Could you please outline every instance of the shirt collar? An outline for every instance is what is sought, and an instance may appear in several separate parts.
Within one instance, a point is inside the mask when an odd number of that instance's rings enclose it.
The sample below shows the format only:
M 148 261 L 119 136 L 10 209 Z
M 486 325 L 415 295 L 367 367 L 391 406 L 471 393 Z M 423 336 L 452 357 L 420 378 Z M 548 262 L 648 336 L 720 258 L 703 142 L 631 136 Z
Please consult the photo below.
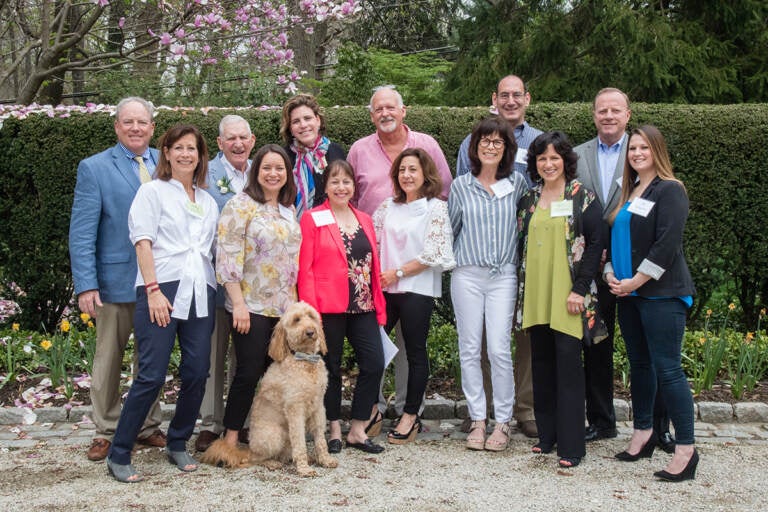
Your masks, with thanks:
M 600 140 L 598 135 L 598 147 L 599 151 L 606 152 L 617 152 L 621 147 L 627 135 L 626 136 L 626 132 L 617 142 L 610 146 L 606 144 Z
M 137 155 L 133 153 L 129 150 L 120 142 L 118 142 L 118 145 L 124 153 L 126 157 L 132 160 L 137 156 L 141 156 L 145 161 L 151 161 L 151 153 L 148 147 L 141 155 Z

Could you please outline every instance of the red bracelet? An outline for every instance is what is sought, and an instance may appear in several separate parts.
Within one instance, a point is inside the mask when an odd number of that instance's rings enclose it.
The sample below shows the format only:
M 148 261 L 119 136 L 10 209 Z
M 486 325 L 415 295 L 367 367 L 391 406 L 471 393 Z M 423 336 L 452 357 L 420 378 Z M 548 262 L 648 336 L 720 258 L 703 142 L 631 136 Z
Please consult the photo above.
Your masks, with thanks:
M 160 289 L 159 285 L 155 284 L 154 286 L 147 287 L 147 294 L 150 294 L 160 290 Z
M 158 282 L 156 281 L 152 281 L 154 282 L 147 283 L 146 282 L 145 287 L 148 291 L 151 287 L 155 286 L 158 286 Z

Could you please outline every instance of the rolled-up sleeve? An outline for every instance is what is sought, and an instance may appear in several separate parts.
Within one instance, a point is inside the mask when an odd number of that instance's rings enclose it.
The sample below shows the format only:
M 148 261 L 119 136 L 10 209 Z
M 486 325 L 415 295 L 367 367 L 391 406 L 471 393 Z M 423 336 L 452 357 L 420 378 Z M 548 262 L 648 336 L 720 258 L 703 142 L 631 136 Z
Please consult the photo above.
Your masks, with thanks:
M 156 188 L 147 186 L 141 186 L 138 191 L 130 207 L 128 221 L 130 241 L 133 245 L 142 240 L 148 240 L 154 244 L 157 239 L 158 230 L 162 208 L 161 199 Z

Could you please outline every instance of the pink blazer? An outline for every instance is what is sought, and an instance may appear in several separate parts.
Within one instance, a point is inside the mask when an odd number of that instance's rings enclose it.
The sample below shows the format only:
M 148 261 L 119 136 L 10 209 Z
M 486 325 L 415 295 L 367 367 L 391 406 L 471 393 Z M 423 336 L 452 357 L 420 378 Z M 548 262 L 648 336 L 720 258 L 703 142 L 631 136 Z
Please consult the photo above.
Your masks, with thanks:
M 299 298 L 313 306 L 321 313 L 343 313 L 347 310 L 349 301 L 348 267 L 347 256 L 337 223 L 317 227 L 312 216 L 312 212 L 323 210 L 331 210 L 327 199 L 323 204 L 303 214 L 300 223 L 302 238 L 299 260 L 298 285 Z M 373 266 L 371 275 L 373 299 L 378 325 L 386 325 L 386 310 L 385 301 L 380 283 L 380 265 L 373 223 L 370 216 L 350 205 L 372 248 L 372 260 Z

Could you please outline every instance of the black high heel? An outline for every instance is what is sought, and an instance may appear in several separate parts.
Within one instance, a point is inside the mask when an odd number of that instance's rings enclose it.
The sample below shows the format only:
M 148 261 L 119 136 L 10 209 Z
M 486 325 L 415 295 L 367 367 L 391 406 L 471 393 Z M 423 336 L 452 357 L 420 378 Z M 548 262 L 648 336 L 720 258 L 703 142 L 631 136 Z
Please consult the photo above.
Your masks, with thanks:
M 652 435 L 647 442 L 643 445 L 638 453 L 632 454 L 627 451 L 626 450 L 615 455 L 615 458 L 621 461 L 630 462 L 634 462 L 642 458 L 651 458 L 653 453 L 656 446 L 656 441 Z
M 389 443 L 401 445 L 402 444 L 406 444 L 414 440 L 419 432 L 421 432 L 422 428 L 421 422 L 419 417 L 417 416 L 411 428 L 408 433 L 404 434 L 400 433 L 395 430 L 390 431 L 387 437 Z
M 377 410 L 376 414 L 368 423 L 365 428 L 365 432 L 370 438 L 374 438 L 378 436 L 381 432 L 382 427 L 383 423 L 383 416 L 381 412 Z
M 670 482 L 679 482 L 695 478 L 695 474 L 699 460 L 698 452 L 695 449 L 685 468 L 680 473 L 674 474 L 670 473 L 665 470 L 658 471 L 654 473 L 654 476 L 662 480 Z

